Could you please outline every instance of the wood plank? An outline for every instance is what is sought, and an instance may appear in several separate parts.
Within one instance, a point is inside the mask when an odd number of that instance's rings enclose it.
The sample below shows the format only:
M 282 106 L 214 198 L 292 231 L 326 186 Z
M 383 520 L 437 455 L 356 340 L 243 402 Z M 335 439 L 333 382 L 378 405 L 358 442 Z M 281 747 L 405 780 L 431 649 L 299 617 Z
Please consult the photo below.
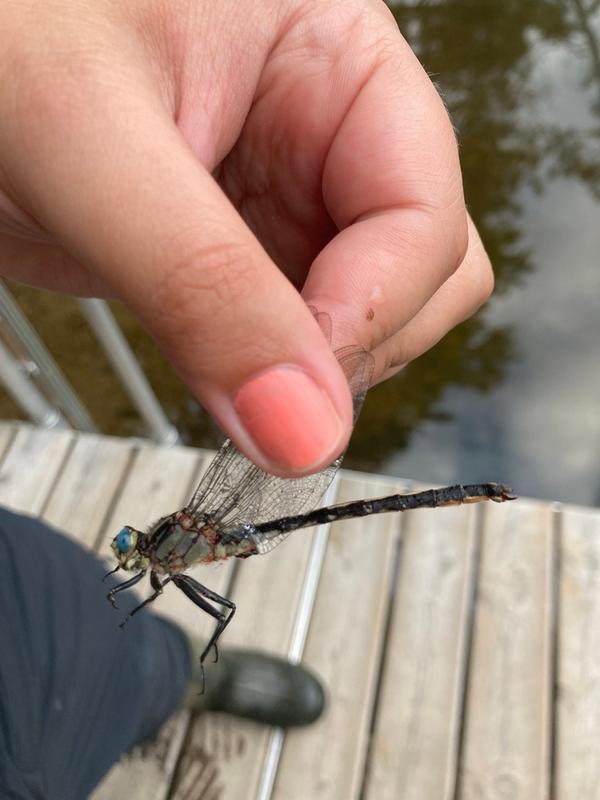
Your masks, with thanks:
M 448 800 L 454 796 L 459 734 L 470 623 L 469 611 L 476 563 L 477 515 L 473 506 L 448 509 L 428 509 L 405 515 L 400 566 L 370 759 L 365 787 L 365 800 Z
M 550 749 L 555 550 L 552 507 L 522 500 L 512 505 L 485 509 L 480 569 L 457 794 L 458 800 L 477 800 L 481 797 L 547 798 L 550 793 Z M 373 738 L 372 757 L 365 784 L 365 800 L 450 798 L 455 778 L 471 580 L 475 562 L 474 509 L 430 510 L 407 516 L 400 575 Z M 385 615 L 385 584 L 390 580 L 397 515 L 389 515 L 333 526 L 307 646 L 307 658 L 332 689 L 327 716 L 312 728 L 286 735 L 274 800 L 357 798 L 360 789 Z M 143 445 L 130 465 L 131 442 L 9 424 L 0 426 L 0 502 L 16 510 L 39 515 L 88 544 L 101 538 L 101 552 L 108 555 L 110 538 L 125 522 L 141 527 L 184 504 L 201 471 L 197 451 Z M 600 515 L 588 510 L 565 508 L 561 544 L 560 613 L 555 800 L 600 797 L 600 769 L 594 746 L 600 727 L 600 593 L 598 589 Z M 189 715 L 181 711 L 168 722 L 154 745 L 138 749 L 115 767 L 91 800 L 165 800 L 172 788 L 175 800 L 248 800 L 256 796 L 268 735 L 264 728 L 217 715 L 201 715 L 188 730 Z M 309 531 L 295 533 L 275 553 L 243 563 L 233 595 L 240 609 L 225 637 L 224 646 L 261 646 L 283 654 L 288 646 L 311 539 Z M 213 624 L 171 586 L 155 607 L 195 633 L 209 634 Z M 225 592 L 232 564 L 200 571 L 199 579 L 218 592 Z M 390 492 L 389 483 L 377 488 L 352 479 L 337 500 Z M 386 544 L 365 547 L 365 539 Z
M 0 421 L 0 463 L 4 458 L 8 451 L 13 439 L 16 435 L 19 425 L 16 423 L 4 421 Z
M 140 449 L 105 529 L 104 549 L 108 548 L 110 537 L 126 523 L 143 529 L 156 519 L 185 505 L 205 466 L 199 459 L 197 451 L 186 448 L 167 448 L 145 444 Z M 180 711 L 166 723 L 156 742 L 144 748 L 139 748 L 116 765 L 93 794 L 91 800 L 120 800 L 125 796 L 129 800 L 162 800 L 167 797 L 189 721 L 189 712 Z M 202 613 L 173 586 L 167 586 L 163 596 L 153 605 L 153 611 L 171 619 L 194 635 L 206 638 L 212 630 L 213 621 Z M 229 566 L 195 569 L 191 573 L 220 593 L 225 592 L 230 578 Z M 146 597 L 149 587 L 142 587 L 141 594 Z
M 547 800 L 549 795 L 551 706 L 553 671 L 552 649 L 554 548 L 553 517 L 550 505 L 521 500 L 505 506 L 485 508 L 480 572 L 465 718 L 463 757 L 458 796 L 462 800 L 498 796 L 530 800 Z
M 45 429 L 24 425 L 19 427 L 7 453 L 0 466 L 0 503 L 14 511 L 36 516 L 40 514 L 61 468 L 68 457 L 69 450 L 75 440 L 73 431 Z
M 145 745 L 136 747 L 116 764 L 90 796 L 89 800 L 127 800 L 141 798 L 149 800 L 167 797 L 169 784 L 179 757 L 189 721 L 189 712 L 181 711 L 173 715 L 162 727 L 155 740 Z
M 132 440 L 79 433 L 68 459 L 45 507 L 43 515 L 44 521 L 91 549 L 97 541 L 108 513 L 121 485 L 125 479 L 129 464 L 134 454 L 135 446 Z
M 559 603 L 559 637 L 558 635 L 555 788 L 555 800 L 570 800 L 576 799 L 597 800 L 600 796 L 600 760 L 598 756 L 598 742 L 600 738 L 600 511 L 566 506 L 561 516 Z
M 193 719 L 177 770 L 169 799 L 174 800 L 249 800 L 255 796 L 257 779 L 254 773 L 261 763 L 254 764 L 251 756 L 257 752 L 264 756 L 267 728 L 258 724 L 217 713 L 203 713 Z M 244 770 L 249 767 L 247 785 L 243 785 Z
M 241 563 L 231 597 L 237 604 L 237 613 L 222 641 L 222 647 L 239 647 L 259 649 L 285 655 L 289 646 L 297 606 L 302 588 L 313 535 L 312 529 L 294 533 L 273 552 L 261 557 L 251 558 Z M 173 800 L 184 800 L 217 797 L 221 800 L 238 800 L 255 796 L 260 779 L 270 732 L 268 728 L 246 721 L 229 719 L 224 716 L 203 714 L 197 717 L 193 724 L 184 755 L 173 788 Z M 231 742 L 230 746 L 224 747 L 222 742 Z M 211 677 L 207 669 L 207 681 Z
M 347 521 L 332 526 L 305 651 L 305 661 L 321 678 L 328 690 L 328 706 L 324 715 L 310 729 L 290 731 L 286 736 L 273 794 L 274 800 L 294 800 L 301 798 L 316 800 L 351 800 L 359 796 L 388 609 L 395 549 L 400 523 L 399 515 L 388 514 Z M 341 483 L 337 502 L 391 494 L 397 487 L 389 483 L 352 479 L 346 474 Z

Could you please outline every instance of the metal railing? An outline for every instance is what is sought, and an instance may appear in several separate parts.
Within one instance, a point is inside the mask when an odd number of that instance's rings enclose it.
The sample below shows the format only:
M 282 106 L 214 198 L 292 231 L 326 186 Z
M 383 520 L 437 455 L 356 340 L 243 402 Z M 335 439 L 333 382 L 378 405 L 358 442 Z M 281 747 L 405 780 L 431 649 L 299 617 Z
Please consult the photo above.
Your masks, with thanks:
M 98 430 L 91 416 L 2 281 L 0 281 L 0 381 L 16 403 L 32 421 L 45 427 L 61 427 L 93 432 Z M 79 301 L 83 313 L 103 349 L 123 387 L 143 420 L 151 438 L 165 444 L 174 444 L 180 441 L 179 433 L 166 415 L 106 302 L 98 299 L 83 299 Z

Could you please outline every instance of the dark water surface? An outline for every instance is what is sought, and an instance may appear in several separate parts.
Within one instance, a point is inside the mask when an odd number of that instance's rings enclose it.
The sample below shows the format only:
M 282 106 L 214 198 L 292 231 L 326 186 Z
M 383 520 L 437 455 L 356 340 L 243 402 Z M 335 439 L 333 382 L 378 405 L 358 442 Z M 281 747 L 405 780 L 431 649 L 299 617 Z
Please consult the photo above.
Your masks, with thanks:
M 467 200 L 493 262 L 497 279 L 497 294 L 476 321 L 453 334 L 435 352 L 410 368 L 395 387 L 402 402 L 402 389 L 430 369 L 434 390 L 422 390 L 435 398 L 411 428 L 405 448 L 386 455 L 381 470 L 436 481 L 499 479 L 512 484 L 519 493 L 588 504 L 600 504 L 600 4 L 597 0 L 505 0 L 501 3 L 481 2 L 400 3 L 395 14 L 428 71 L 436 76 L 458 129 Z M 461 373 L 461 356 L 474 367 Z
M 600 505 L 600 0 L 502 0 L 398 3 L 393 9 L 402 30 L 443 93 L 458 132 L 468 204 L 496 269 L 497 290 L 493 299 L 477 317 L 464 324 L 396 378 L 371 391 L 347 459 L 347 465 L 440 483 L 498 480 L 511 484 L 521 495 Z M 76 302 L 12 285 L 12 289 L 104 433 L 140 434 L 144 430 L 79 313 Z M 128 312 L 115 306 L 120 321 L 165 408 L 191 445 L 215 445 L 219 436 Z M 10 401 L 1 396 L 1 417 L 20 416 Z

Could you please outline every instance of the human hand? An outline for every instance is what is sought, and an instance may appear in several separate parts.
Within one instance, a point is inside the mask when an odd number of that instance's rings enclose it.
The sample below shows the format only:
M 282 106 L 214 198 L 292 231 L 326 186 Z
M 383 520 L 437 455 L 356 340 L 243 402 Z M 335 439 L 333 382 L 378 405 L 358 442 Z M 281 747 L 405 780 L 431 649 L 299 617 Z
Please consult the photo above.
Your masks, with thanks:
M 335 347 L 354 343 L 374 352 L 377 380 L 388 377 L 476 310 L 492 290 L 490 262 L 466 213 L 454 132 L 439 96 L 380 0 L 266 0 L 252 3 L 139 0 L 84 0 L 76 4 L 59 0 L 3 2 L 0 15 L 0 273 L 39 287 L 85 295 L 118 297 L 140 318 L 187 384 L 238 446 L 261 467 L 281 475 L 300 475 L 322 468 L 343 450 L 352 428 L 351 402 L 343 374 L 307 305 L 331 315 Z

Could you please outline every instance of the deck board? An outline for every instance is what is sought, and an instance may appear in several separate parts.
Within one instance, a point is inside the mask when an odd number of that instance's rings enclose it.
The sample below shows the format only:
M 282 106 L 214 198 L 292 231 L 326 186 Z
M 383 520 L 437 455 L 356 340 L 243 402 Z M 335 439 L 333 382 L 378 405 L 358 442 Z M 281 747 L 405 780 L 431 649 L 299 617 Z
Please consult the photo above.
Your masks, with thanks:
M 462 800 L 502 795 L 519 800 L 548 800 L 550 783 L 552 670 L 554 556 L 555 552 L 553 511 L 549 505 L 522 500 L 502 508 L 489 505 L 483 510 L 484 519 L 481 558 L 465 713 L 464 747 L 458 796 Z
M 40 514 L 63 465 L 66 461 L 74 441 L 74 434 L 70 431 L 47 430 L 30 426 L 17 426 L 17 431 L 0 465 L 0 503 L 11 510 L 36 516 Z
M 127 440 L 89 434 L 85 436 L 78 436 L 43 511 L 44 520 L 89 548 L 94 548 L 102 532 L 106 517 L 125 478 L 135 451 L 135 446 Z M 106 548 L 102 554 L 108 556 Z
M 507 505 L 429 510 L 345 522 L 331 527 L 305 648 L 305 660 L 324 678 L 330 697 L 329 709 L 317 725 L 273 739 L 267 728 L 215 714 L 175 713 L 152 744 L 135 750 L 116 765 L 92 796 L 92 800 L 288 800 L 309 797 L 318 800 L 455 800 L 479 800 L 484 797 L 530 800 L 600 799 L 600 760 L 596 754 L 600 728 L 600 511 L 521 500 Z M 0 504 L 40 517 L 110 559 L 110 538 L 125 522 L 141 528 L 184 504 L 207 463 L 205 452 L 64 431 L 47 431 L 19 423 L 0 423 Z M 233 597 L 239 608 L 222 646 L 258 647 L 282 654 L 288 651 L 313 540 L 312 531 L 295 532 L 274 554 L 240 563 L 237 573 L 231 563 L 193 572 L 209 587 Z M 191 634 L 206 637 L 213 624 L 173 587 L 168 587 L 153 609 L 183 625 Z M 393 480 L 341 473 L 337 500 L 392 493 Z M 259 794 L 265 761 L 274 742 L 283 743 L 271 794 Z
M 0 464 L 7 453 L 11 443 L 17 432 L 17 426 L 13 423 L 4 422 L 0 421 Z
M 311 538 L 310 531 L 305 531 L 303 536 L 291 538 L 279 548 L 277 560 L 269 557 L 251 559 L 240 565 L 234 589 L 229 595 L 239 608 L 224 639 L 223 647 L 236 647 L 259 648 L 285 656 L 293 622 L 295 603 L 301 587 L 302 576 L 309 550 Z M 220 800 L 255 796 L 267 747 L 269 731 L 264 726 L 204 714 L 198 716 L 194 722 L 187 746 L 186 755 L 174 787 L 173 798 L 177 800 L 192 797 L 205 798 L 200 788 L 208 772 L 214 775 L 211 791 L 218 785 Z M 203 771 L 193 780 L 193 762 L 202 763 Z M 229 748 L 223 747 L 223 740 L 231 742 Z M 207 680 L 210 680 L 210 663 L 207 667 Z
M 298 800 L 309 797 L 315 800 L 355 799 L 359 797 L 386 620 L 394 560 L 394 550 L 400 519 L 390 514 L 352 520 L 332 525 L 305 651 L 305 663 L 321 677 L 328 689 L 328 704 L 324 714 L 311 729 L 290 731 L 286 736 L 273 795 L 274 800 Z M 389 483 L 350 479 L 344 475 L 340 484 L 338 502 L 391 494 L 394 490 Z
M 230 597 L 237 605 L 237 611 L 223 643 L 224 647 L 242 647 L 259 649 L 285 656 L 288 650 L 293 623 L 312 541 L 312 530 L 306 530 L 290 537 L 278 547 L 276 556 L 270 554 L 242 562 Z M 257 793 L 269 739 L 269 728 L 244 721 L 235 721 L 220 715 L 200 715 L 194 722 L 184 758 L 173 788 L 173 800 L 186 800 L 191 797 L 204 798 L 219 789 L 219 800 L 231 800 L 242 797 L 253 798 Z M 209 774 L 212 778 L 206 789 L 202 790 Z M 210 665 L 207 665 L 207 680 L 210 680 Z
M 560 537 L 559 625 L 557 671 L 557 716 L 555 791 L 555 800 L 597 800 L 600 796 L 600 759 L 598 753 L 598 743 L 600 736 L 600 516 L 599 511 L 567 507 L 562 515 Z
M 475 507 L 423 510 L 405 516 L 400 566 L 372 751 L 367 777 L 365 800 L 448 800 L 454 796 L 459 734 L 470 619 L 470 605 L 474 576 L 477 536 Z

